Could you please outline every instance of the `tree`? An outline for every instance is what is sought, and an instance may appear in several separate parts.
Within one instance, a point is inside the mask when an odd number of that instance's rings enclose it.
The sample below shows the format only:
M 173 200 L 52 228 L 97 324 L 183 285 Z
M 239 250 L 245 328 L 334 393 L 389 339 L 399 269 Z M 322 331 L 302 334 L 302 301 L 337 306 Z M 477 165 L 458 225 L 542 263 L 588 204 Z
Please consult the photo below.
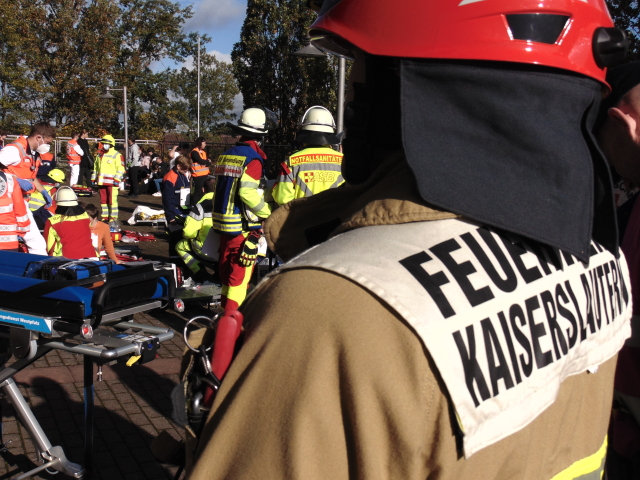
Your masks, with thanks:
M 41 120 L 55 122 L 60 135 L 68 135 L 82 126 L 94 131 L 104 129 L 119 137 L 124 134 L 120 115 L 123 111 L 122 92 L 114 92 L 115 100 L 99 99 L 108 87 L 128 86 L 128 108 L 130 133 L 160 139 L 163 133 L 190 119 L 184 105 L 172 100 L 175 69 L 155 73 L 151 68 L 153 63 L 165 59 L 181 64 L 195 49 L 197 33 L 185 34 L 182 29 L 185 20 L 192 16 L 191 8 L 165 0 L 0 0 L 2 28 L 0 34 L 0 125 L 25 129 L 31 124 Z M 203 34 L 202 41 L 206 43 L 211 39 Z
M 637 0 L 607 0 L 608 8 L 616 26 L 625 30 L 630 41 L 629 51 L 627 56 L 628 60 L 636 60 L 640 59 L 640 37 L 638 29 L 639 25 L 640 8 Z
M 334 57 L 320 58 L 303 58 L 290 55 L 302 46 L 302 39 L 316 16 L 306 5 L 306 0 L 248 0 L 247 13 L 241 32 L 241 41 L 235 44 L 232 53 L 233 68 L 242 94 L 245 108 L 259 105 L 274 110 L 279 116 L 282 126 L 269 136 L 271 143 L 289 143 L 293 141 L 298 121 L 307 108 L 314 105 L 323 105 L 336 113 L 337 61 Z
M 236 115 L 229 112 L 233 109 L 233 100 L 239 91 L 230 65 L 218 60 L 212 55 L 203 52 L 200 63 L 200 88 L 201 92 L 200 105 L 200 127 L 202 131 L 218 132 L 223 122 L 234 119 Z M 171 90 L 178 99 L 174 104 L 175 109 L 183 113 L 178 123 L 182 125 L 184 129 L 193 131 L 197 130 L 197 70 L 195 66 L 190 69 L 183 67 L 178 71 L 172 73 L 171 84 Z M 198 55 L 195 51 L 194 58 Z

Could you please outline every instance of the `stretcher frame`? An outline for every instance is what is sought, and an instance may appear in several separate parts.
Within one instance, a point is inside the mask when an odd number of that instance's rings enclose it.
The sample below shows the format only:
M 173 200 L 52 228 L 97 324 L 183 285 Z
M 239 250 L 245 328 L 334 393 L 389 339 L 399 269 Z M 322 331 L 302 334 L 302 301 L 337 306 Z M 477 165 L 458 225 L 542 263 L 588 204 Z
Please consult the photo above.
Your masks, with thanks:
M 34 442 L 42 464 L 17 476 L 13 480 L 26 479 L 44 470 L 62 472 L 73 478 L 82 478 L 91 472 L 93 460 L 94 414 L 94 364 L 98 365 L 98 376 L 101 381 L 101 365 L 132 356 L 139 356 L 142 364 L 154 359 L 156 350 L 161 343 L 173 338 L 174 332 L 168 328 L 132 323 L 133 314 L 171 305 L 175 292 L 175 283 L 172 270 L 154 270 L 135 274 L 128 277 L 114 279 L 106 283 L 96 295 L 93 313 L 82 322 L 71 323 L 52 317 L 36 316 L 1 307 L 0 314 L 7 318 L 24 318 L 35 323 L 9 323 L 0 320 L 0 388 L 12 404 L 18 417 Z M 83 355 L 84 399 L 84 467 L 67 459 L 62 447 L 52 445 L 17 386 L 13 376 L 54 349 Z M 151 299 L 111 311 L 103 311 L 108 294 L 111 289 L 161 277 L 168 279 L 168 289 L 166 297 Z M 131 332 L 123 338 L 113 337 L 116 332 Z M 19 359 L 7 367 L 6 364 L 13 355 Z M 0 437 L 0 451 L 6 448 Z M 0 436 L 2 418 L 0 412 Z

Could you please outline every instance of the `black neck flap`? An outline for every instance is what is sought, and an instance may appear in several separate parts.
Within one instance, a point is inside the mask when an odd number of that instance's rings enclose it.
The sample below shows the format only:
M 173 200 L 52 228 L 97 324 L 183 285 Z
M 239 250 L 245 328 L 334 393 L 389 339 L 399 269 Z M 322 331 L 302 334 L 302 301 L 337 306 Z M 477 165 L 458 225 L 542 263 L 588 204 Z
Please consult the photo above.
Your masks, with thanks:
M 402 137 L 407 160 L 415 175 L 421 196 L 426 202 L 495 227 L 519 234 L 564 250 L 587 262 L 591 237 L 617 255 L 617 232 L 610 175 L 605 161 L 591 133 L 600 101 L 600 85 L 593 80 L 551 71 L 533 71 L 511 66 L 482 66 L 404 59 L 401 67 Z

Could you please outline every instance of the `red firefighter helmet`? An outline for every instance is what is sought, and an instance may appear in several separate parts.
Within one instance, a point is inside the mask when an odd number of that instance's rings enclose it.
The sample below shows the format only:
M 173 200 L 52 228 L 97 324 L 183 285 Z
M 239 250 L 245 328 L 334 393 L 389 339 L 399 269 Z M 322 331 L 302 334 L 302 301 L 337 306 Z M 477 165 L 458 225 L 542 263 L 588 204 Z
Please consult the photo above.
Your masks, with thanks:
M 349 50 L 352 45 L 370 54 L 382 56 L 515 62 L 559 68 L 579 73 L 605 83 L 606 68 L 625 59 L 627 41 L 624 32 L 614 27 L 604 0 L 406 0 L 399 2 L 385 0 L 323 0 L 319 15 L 309 31 L 315 45 L 338 55 L 351 57 Z

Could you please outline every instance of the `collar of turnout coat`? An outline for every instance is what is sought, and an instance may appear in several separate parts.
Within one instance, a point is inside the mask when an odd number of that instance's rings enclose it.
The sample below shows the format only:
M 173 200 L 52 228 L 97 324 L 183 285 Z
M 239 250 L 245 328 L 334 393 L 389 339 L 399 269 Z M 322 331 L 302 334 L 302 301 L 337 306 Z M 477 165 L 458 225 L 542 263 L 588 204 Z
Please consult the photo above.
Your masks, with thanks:
M 270 248 L 286 261 L 307 249 L 345 231 L 368 226 L 401 224 L 412 222 L 437 220 L 460 217 L 455 214 L 427 206 L 418 193 L 414 178 L 401 152 L 398 152 L 381 165 L 366 183 L 354 186 L 347 185 L 288 203 L 274 211 L 265 224 L 265 232 Z

